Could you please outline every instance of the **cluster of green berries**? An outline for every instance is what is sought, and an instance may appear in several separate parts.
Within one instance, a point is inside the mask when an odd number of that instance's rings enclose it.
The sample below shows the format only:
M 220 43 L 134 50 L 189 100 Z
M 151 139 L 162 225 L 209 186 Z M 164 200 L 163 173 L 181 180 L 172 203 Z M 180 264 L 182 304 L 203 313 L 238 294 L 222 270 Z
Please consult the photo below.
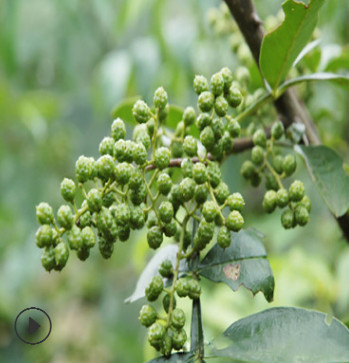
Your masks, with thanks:
M 251 159 L 244 162 L 241 168 L 241 174 L 254 186 L 258 186 L 261 182 L 264 175 L 265 181 L 265 186 L 267 190 L 264 196 L 263 203 L 263 209 L 268 213 L 272 213 L 277 207 L 281 208 L 290 207 L 283 212 L 281 218 L 281 223 L 285 229 L 293 228 L 298 225 L 302 226 L 306 225 L 309 220 L 309 215 L 311 208 L 311 202 L 308 196 L 305 195 L 305 189 L 303 183 L 297 180 L 295 180 L 287 191 L 282 184 L 282 179 L 289 177 L 296 171 L 297 163 L 294 154 L 290 153 L 282 157 L 278 152 L 275 142 L 283 138 L 285 134 L 284 126 L 279 120 L 272 125 L 270 132 L 270 138 L 268 139 L 266 133 L 263 129 L 256 130 L 253 135 L 253 140 L 254 146 L 251 151 Z

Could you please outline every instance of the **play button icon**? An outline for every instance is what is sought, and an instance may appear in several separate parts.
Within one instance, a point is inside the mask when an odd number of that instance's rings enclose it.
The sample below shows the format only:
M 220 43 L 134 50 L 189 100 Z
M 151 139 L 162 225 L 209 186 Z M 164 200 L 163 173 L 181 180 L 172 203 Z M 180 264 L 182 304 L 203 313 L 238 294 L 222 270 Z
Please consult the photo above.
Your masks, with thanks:
M 22 310 L 18 315 L 15 321 L 15 331 L 18 338 L 23 342 L 27 344 L 34 345 L 39 344 L 43 342 L 47 339 L 50 334 L 52 327 L 51 319 L 45 311 L 40 308 L 33 307 Z

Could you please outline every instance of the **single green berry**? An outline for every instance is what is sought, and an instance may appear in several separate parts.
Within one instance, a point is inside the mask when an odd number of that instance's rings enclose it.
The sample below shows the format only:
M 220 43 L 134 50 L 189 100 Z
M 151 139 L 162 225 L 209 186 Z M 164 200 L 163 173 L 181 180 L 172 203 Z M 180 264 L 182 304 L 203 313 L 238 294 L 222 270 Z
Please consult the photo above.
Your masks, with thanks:
M 172 141 L 171 148 L 171 153 L 173 158 L 181 158 L 183 154 L 183 146 L 182 142 L 176 141 Z
M 166 294 L 163 299 L 162 301 L 163 307 L 166 312 L 167 313 L 168 313 L 170 304 L 170 294 Z M 176 300 L 174 295 L 173 297 L 173 302 L 172 304 L 174 310 L 176 307 Z
M 148 230 L 147 237 L 147 241 L 150 248 L 155 249 L 159 248 L 163 241 L 163 234 L 161 230 L 158 226 L 153 226 Z
M 161 221 L 166 224 L 166 223 L 170 223 L 174 215 L 174 212 L 173 207 L 171 203 L 167 201 L 163 201 L 160 205 L 158 210 Z
M 67 230 L 69 230 L 72 228 L 74 221 L 74 219 L 71 208 L 67 205 L 62 205 L 59 209 L 57 213 L 57 221 L 59 225 Z
M 201 185 L 196 186 L 194 196 L 195 201 L 196 201 L 199 205 L 204 203 L 207 199 L 208 195 L 208 190 L 206 185 L 203 184 Z
M 224 204 L 229 195 L 230 194 L 228 185 L 225 183 L 221 181 L 218 186 L 214 189 L 214 194 L 217 201 L 220 205 Z
M 224 117 L 227 113 L 228 109 L 228 103 L 224 97 L 225 96 L 220 96 L 216 98 L 215 103 L 215 110 L 216 114 L 220 117 Z
M 274 169 L 279 175 L 283 173 L 284 169 L 283 168 L 283 159 L 281 155 L 277 155 L 273 157 L 272 161 L 272 165 Z
M 87 157 L 83 156 L 80 156 L 76 162 L 75 167 L 75 173 L 78 181 L 82 183 L 83 183 L 89 180 L 93 177 L 95 165 L 94 167 L 94 159 L 92 158 Z
M 168 195 L 169 191 L 170 192 L 172 185 L 172 181 L 170 176 L 166 173 L 162 173 L 158 176 L 157 180 L 157 184 L 159 192 L 164 195 Z
M 153 301 L 157 300 L 157 299 L 163 290 L 163 281 L 161 277 L 162 276 L 157 275 L 153 277 L 152 280 L 148 286 L 145 290 L 145 294 L 148 301 Z
M 132 165 L 126 162 L 124 162 L 117 164 L 115 167 L 115 178 L 117 182 L 121 185 L 126 185 L 129 181 L 131 177 L 132 173 L 132 169 L 133 169 Z
M 197 163 L 195 163 L 193 167 L 193 177 L 196 183 L 198 184 L 202 184 L 206 182 L 208 178 L 208 173 L 206 167 L 203 163 L 199 162 Z
M 219 162 L 221 162 L 223 157 L 223 144 L 222 139 L 218 139 L 218 140 L 214 145 L 210 151 L 213 157 Z
M 154 94 L 153 102 L 155 107 L 161 109 L 161 110 L 165 109 L 166 106 L 168 101 L 168 96 L 166 92 L 163 87 L 158 87 Z
M 112 213 L 113 210 L 114 212 L 114 206 L 110 211 L 107 207 L 102 207 L 101 211 L 98 213 L 97 218 L 97 229 L 105 235 L 112 229 L 114 224 L 115 224 L 114 219 Z M 117 209 L 116 207 L 115 210 Z
M 223 86 L 224 92 L 228 92 L 233 82 L 233 76 L 232 71 L 227 67 L 225 67 L 220 70 L 220 74 L 222 75 L 224 83 L 224 88 Z
M 162 109 L 158 109 L 158 119 L 160 123 L 164 122 L 167 118 L 169 113 L 169 105 L 166 105 L 166 107 Z
M 68 202 L 73 202 L 75 197 L 76 190 L 76 186 L 73 180 L 66 178 L 64 178 L 60 186 L 61 194 L 64 200 L 65 200 Z
M 229 230 L 236 232 L 238 232 L 242 228 L 244 224 L 244 220 L 242 216 L 239 211 L 233 210 L 235 211 L 230 212 L 227 218 L 226 219 L 225 223 Z
M 231 211 L 236 210 L 241 212 L 245 204 L 245 203 L 244 199 L 240 193 L 234 193 L 230 195 L 229 195 L 227 199 L 227 204 L 229 208 Z
M 67 233 L 67 241 L 70 248 L 70 249 L 74 250 L 78 250 L 79 249 L 83 246 L 82 235 L 81 231 L 75 224 L 72 229 Z
M 300 204 L 304 205 L 309 213 L 311 212 L 312 207 L 312 203 L 310 199 L 306 194 L 301 201 Z
M 277 191 L 279 189 L 279 185 L 274 175 L 270 173 L 269 174 L 265 174 L 265 186 L 267 190 L 272 190 Z
M 77 257 L 80 259 L 78 260 L 84 261 L 89 257 L 90 253 L 90 249 L 86 247 L 82 247 L 82 248 L 76 251 Z
M 65 266 L 69 257 L 69 250 L 65 242 L 63 240 L 57 244 L 54 249 L 55 257 L 55 269 L 58 270 L 62 270 Z
M 37 231 L 35 235 L 36 243 L 36 245 L 40 248 L 47 247 L 51 245 L 53 241 L 53 232 L 50 226 L 48 225 L 42 225 Z
M 198 105 L 199 109 L 203 112 L 209 112 L 213 109 L 215 98 L 214 100 L 214 96 L 211 92 L 207 91 L 205 91 L 201 93 L 198 98 Z
M 212 122 L 211 127 L 214 133 L 215 139 L 218 140 L 222 138 L 224 131 L 224 124 L 222 119 L 220 118 L 215 118 Z
M 201 132 L 206 126 L 210 126 L 212 122 L 212 119 L 210 114 L 206 113 L 201 113 L 197 118 L 196 125 Z
M 134 105 L 132 109 L 132 112 L 135 119 L 138 123 L 145 123 L 149 120 L 151 116 L 151 112 L 149 106 L 142 100 L 138 100 Z
M 101 237 L 100 237 L 98 241 L 98 247 L 101 254 L 104 259 L 108 259 L 112 256 L 114 249 L 114 244 L 109 242 L 105 239 Z
M 282 188 L 278 190 L 276 194 L 276 203 L 278 207 L 283 208 L 288 204 L 289 200 L 289 196 L 287 190 L 283 188 Z
M 125 158 L 126 152 L 126 141 L 122 139 L 120 139 L 114 143 L 114 157 L 120 162 L 122 162 L 126 160 L 126 156 Z
M 168 278 L 172 276 L 173 274 L 173 267 L 172 263 L 169 259 L 165 259 L 160 265 L 159 270 L 160 275 L 166 278 Z
M 121 226 L 128 225 L 130 221 L 131 215 L 131 211 L 129 206 L 125 203 L 120 203 L 122 204 L 117 205 L 117 207 L 114 211 L 115 220 L 118 225 Z
M 173 219 L 171 222 L 166 224 L 163 226 L 163 230 L 164 234 L 168 237 L 174 237 L 177 231 L 177 225 L 175 221 Z
M 242 165 L 240 172 L 242 176 L 246 179 L 251 179 L 253 176 L 257 171 L 255 166 L 250 160 L 246 160 Z
M 184 297 L 188 296 L 189 291 L 189 287 L 188 280 L 184 278 L 182 278 L 178 280 L 175 288 L 176 288 L 177 295 L 180 297 Z
M 182 349 L 187 339 L 187 335 L 184 329 L 181 329 L 181 330 L 174 332 L 172 336 L 172 343 L 173 347 L 175 350 L 179 350 Z
M 255 173 L 254 172 L 250 179 L 251 185 L 255 187 L 259 186 L 262 180 L 261 172 L 260 174 L 257 170 Z
M 288 176 L 292 175 L 295 171 L 297 166 L 297 164 L 295 156 L 293 154 L 289 154 L 285 156 L 283 160 L 283 169 L 286 175 Z
M 36 206 L 36 215 L 38 223 L 43 224 L 50 224 L 52 223 L 54 219 L 53 210 L 51 206 L 48 203 L 42 202 L 40 204 Z
M 267 213 L 271 213 L 275 210 L 277 201 L 277 196 L 275 191 L 274 190 L 270 190 L 265 193 L 263 201 L 263 208 Z
M 188 294 L 191 299 L 199 299 L 201 292 L 201 287 L 198 281 L 194 279 L 190 279 L 189 281 L 188 279 Z
M 197 154 L 197 140 L 192 136 L 186 136 L 183 143 L 183 149 L 186 154 L 191 157 L 196 156 Z
M 267 139 L 266 135 L 264 131 L 265 130 L 259 129 L 253 134 L 253 141 L 254 145 L 259 146 L 263 148 L 265 148 L 266 147 Z
M 234 119 L 230 118 L 229 117 L 227 124 L 228 131 L 231 136 L 231 137 L 235 138 L 240 136 L 241 130 L 240 124 Z
M 209 178 L 209 181 L 212 187 L 215 188 L 218 186 L 221 181 L 222 175 L 221 176 L 221 171 L 218 163 L 216 162 L 210 162 L 207 167 L 208 174 Z
M 303 198 L 305 194 L 305 189 L 304 185 L 301 181 L 297 180 L 291 184 L 291 185 L 289 189 L 289 197 L 291 201 L 296 202 L 301 201 Z
M 218 207 L 215 202 L 211 201 L 206 201 L 203 205 L 202 210 L 202 214 L 205 219 L 207 222 L 211 222 L 214 221 L 216 216 L 219 212 L 219 211 Z
M 159 322 L 154 322 L 149 328 L 147 334 L 149 343 L 153 346 L 156 347 L 160 347 L 163 337 L 165 334 L 165 329 L 163 325 Z
M 192 178 L 186 177 L 180 183 L 180 189 L 182 201 L 186 202 L 192 199 L 194 195 L 196 184 Z
M 97 175 L 100 179 L 104 180 L 108 180 L 109 178 L 113 178 L 115 174 L 115 163 L 113 159 L 110 155 L 102 155 L 96 162 Z
M 226 94 L 225 97 L 231 107 L 234 108 L 238 107 L 241 104 L 242 100 L 242 95 L 239 89 L 234 86 L 232 86 Z
M 111 127 L 111 134 L 114 140 L 117 141 L 120 139 L 124 139 L 126 135 L 126 130 L 125 123 L 119 118 L 118 118 L 114 120 Z
M 306 207 L 300 203 L 296 206 L 294 214 L 296 223 L 301 226 L 305 226 L 308 223 L 309 219 L 309 213 Z
M 140 205 L 143 201 L 144 203 L 147 193 L 146 188 L 143 184 L 138 188 L 140 189 L 135 190 L 131 189 L 130 193 L 129 191 L 129 196 L 131 201 L 135 206 Z
M 265 152 L 263 148 L 259 146 L 254 146 L 251 152 L 251 159 L 256 165 L 260 165 L 263 163 L 264 159 L 264 154 Z
M 279 140 L 284 134 L 284 127 L 281 121 L 277 121 L 272 125 L 271 132 L 272 137 L 276 140 Z
M 142 208 L 138 206 L 136 206 L 131 209 L 130 220 L 130 225 L 132 229 L 141 229 L 145 224 L 145 218 L 144 213 Z
M 218 96 L 222 94 L 224 89 L 224 79 L 221 73 L 216 73 L 212 75 L 210 82 L 212 93 L 216 96 Z
M 165 334 L 162 339 L 160 351 L 161 351 L 162 355 L 166 357 L 166 358 L 170 358 L 172 349 L 172 335 L 168 334 Z
M 114 146 L 115 140 L 111 137 L 104 137 L 102 141 L 100 142 L 99 147 L 99 153 L 102 155 L 113 155 L 114 150 Z
M 225 131 L 222 137 L 222 141 L 223 147 L 224 152 L 229 153 L 231 153 L 232 152 L 234 147 L 234 143 L 233 139 L 230 135 L 228 131 Z
M 205 220 L 201 220 L 198 228 L 197 235 L 200 241 L 200 247 L 210 242 L 213 237 L 214 233 L 215 224 L 214 223 L 210 223 Z
M 42 265 L 45 269 L 46 270 L 50 272 L 51 270 L 55 268 L 55 263 L 56 265 L 55 258 L 55 254 L 53 246 L 49 246 L 51 247 L 46 247 L 43 251 L 41 258 L 41 261 Z
M 133 146 L 133 158 L 134 162 L 138 165 L 143 165 L 147 160 L 147 153 L 146 149 L 142 143 L 135 143 Z
M 117 233 L 118 237 L 121 242 L 125 242 L 129 239 L 131 230 L 129 224 L 124 224 L 126 225 L 118 225 L 117 228 Z
M 138 143 L 139 143 L 143 144 L 146 150 L 149 150 L 151 146 L 151 139 L 148 133 L 143 133 L 139 135 L 135 141 Z
M 171 320 L 171 324 L 175 329 L 179 330 L 183 328 L 185 324 L 185 315 L 183 310 L 178 308 L 177 308 L 172 311 Z
M 93 188 L 88 192 L 87 197 L 87 199 L 86 197 L 88 208 L 93 212 L 99 212 L 101 209 L 103 204 L 101 191 L 99 189 Z
M 195 121 L 196 120 L 196 116 L 195 111 L 193 107 L 187 107 L 184 111 L 183 116 L 183 120 L 185 125 L 188 126 L 192 125 Z
M 140 311 L 139 319 L 141 324 L 146 327 L 150 327 L 151 325 L 155 323 L 157 316 L 156 310 L 150 305 L 143 305 Z
M 204 76 L 200 75 L 196 75 L 194 79 L 193 85 L 195 93 L 199 95 L 203 92 L 208 91 L 209 87 L 208 81 Z
M 84 247 L 90 248 L 94 247 L 96 243 L 96 238 L 94 233 L 91 227 L 87 226 L 83 228 L 81 232 L 82 243 Z
M 175 131 L 175 136 L 177 136 L 182 137 L 185 133 L 186 125 L 185 127 L 184 121 L 180 121 L 179 123 L 178 121 Z
M 159 147 L 155 152 L 155 164 L 157 168 L 161 170 L 166 168 L 169 164 L 170 163 L 171 153 L 169 149 L 165 147 Z
M 193 176 L 193 165 L 194 165 L 191 159 L 189 158 L 184 158 L 181 163 L 181 169 L 183 177 L 187 177 L 192 178 Z
M 217 242 L 220 247 L 224 249 L 230 246 L 231 242 L 231 233 L 227 227 L 225 226 L 221 226 L 219 229 L 217 236 Z
M 129 180 L 129 187 L 134 190 L 136 190 L 143 185 L 143 178 L 142 174 L 139 169 L 134 168 L 132 169 L 131 167 L 131 172 Z
M 182 202 L 182 197 L 180 189 L 180 185 L 176 184 L 172 186 L 171 191 L 168 198 L 169 198 L 169 200 L 172 204 L 174 208 L 176 211 L 181 204 Z
M 285 229 L 289 229 L 294 227 L 294 215 L 293 211 L 292 211 L 288 209 L 283 212 L 281 216 L 281 221 L 282 225 Z
M 123 161 L 130 163 L 131 163 L 135 160 L 133 158 L 135 153 L 134 150 L 136 144 L 134 141 L 130 140 L 126 140 L 125 143 L 125 148 L 124 159 Z M 137 143 L 142 144 L 140 141 L 137 141 Z

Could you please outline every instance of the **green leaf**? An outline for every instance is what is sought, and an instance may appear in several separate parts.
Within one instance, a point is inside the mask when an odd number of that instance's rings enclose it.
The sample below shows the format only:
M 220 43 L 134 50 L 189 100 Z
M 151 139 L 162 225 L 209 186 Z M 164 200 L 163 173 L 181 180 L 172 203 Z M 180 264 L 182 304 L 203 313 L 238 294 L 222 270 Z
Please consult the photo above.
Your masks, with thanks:
M 169 244 L 157 251 L 145 268 L 139 278 L 137 282 L 136 287 L 132 295 L 125 300 L 126 303 L 131 303 L 145 296 L 145 289 L 149 284 L 154 276 L 158 274 L 158 270 L 160 265 L 163 261 L 167 259 L 171 261 L 173 266 L 177 265 L 176 264 L 176 258 L 178 250 L 178 245 L 173 244 Z M 186 261 L 182 260 L 180 264 L 180 271 L 179 276 L 183 276 L 186 272 L 188 268 Z M 170 279 L 163 279 L 166 287 L 170 283 Z
M 203 349 L 204 343 L 203 330 L 202 321 L 201 306 L 200 299 L 194 299 L 192 303 L 192 310 L 191 331 L 191 345 L 190 350 L 193 352 L 197 352 Z
M 160 357 L 153 359 L 147 363 L 188 363 L 194 357 L 193 353 L 189 352 L 188 353 L 184 353 L 180 352 L 182 353 L 178 353 L 172 354 L 169 358 L 161 357 Z
M 296 146 L 295 149 L 304 159 L 310 175 L 320 194 L 331 211 L 337 218 L 345 214 L 349 208 L 349 177 L 345 172 L 343 166 L 343 162 L 339 155 L 333 150 L 325 146 Z
M 309 41 L 317 23 L 319 9 L 324 4 L 326 0 L 312 0 L 307 6 L 302 2 L 291 0 L 287 0 L 282 5 L 285 15 L 285 20 L 279 27 L 264 37 L 261 48 L 260 59 L 259 61 L 262 74 L 274 91 L 276 90 L 278 86 L 285 78 L 297 57 Z
M 232 239 L 230 247 L 223 249 L 217 244 L 209 251 L 203 260 L 199 265 L 199 271 L 200 275 L 216 282 L 224 282 L 235 291 L 242 285 L 251 290 L 254 295 L 261 290 L 268 302 L 273 301 L 274 279 L 270 265 L 266 258 L 267 254 L 262 242 L 263 235 L 254 229 L 242 230 L 237 233 L 232 232 Z
M 242 319 L 231 325 L 223 334 L 229 341 L 229 345 L 222 349 L 213 348 L 212 356 L 230 357 L 243 362 L 274 363 L 332 363 L 349 362 L 349 330 L 338 320 L 333 318 L 329 325 L 326 321 L 327 317 L 324 313 L 297 308 L 278 307 L 266 310 Z
M 140 99 L 139 95 L 134 97 L 128 98 L 124 100 L 115 107 L 112 112 L 112 116 L 114 119 L 119 117 L 120 118 L 125 122 L 132 126 L 136 125 L 136 121 L 135 120 L 132 113 L 132 109 L 135 102 Z
M 165 122 L 166 126 L 174 130 L 179 122 L 183 119 L 182 118 L 184 110 L 182 107 L 174 105 L 170 105 L 169 108 L 169 113 Z
M 314 81 L 331 81 L 340 85 L 342 85 L 346 87 L 349 87 L 349 76 L 347 75 L 343 75 L 331 73 L 323 72 L 318 72 L 320 73 L 315 73 L 301 76 L 290 80 L 288 80 L 281 84 L 281 85 L 278 90 L 278 94 L 280 94 L 290 87 L 300 83 Z

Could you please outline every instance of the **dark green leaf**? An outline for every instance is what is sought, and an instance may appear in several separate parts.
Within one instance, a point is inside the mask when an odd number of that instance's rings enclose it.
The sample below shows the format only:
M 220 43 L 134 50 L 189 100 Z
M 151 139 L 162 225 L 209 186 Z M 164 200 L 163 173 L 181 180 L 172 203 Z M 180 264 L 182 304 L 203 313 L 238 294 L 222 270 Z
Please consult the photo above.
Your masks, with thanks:
M 192 305 L 192 311 L 191 332 L 191 351 L 194 352 L 200 351 L 203 347 L 204 345 L 203 330 L 202 322 L 201 307 L 200 299 L 194 299 Z
M 274 283 L 274 279 L 270 265 L 266 258 L 267 254 L 262 242 L 263 235 L 259 232 L 253 229 L 247 229 L 234 234 L 232 231 L 232 241 L 229 248 L 223 249 L 217 244 L 209 251 L 199 266 L 199 274 L 215 282 L 224 282 L 235 291 L 242 285 L 251 290 L 254 295 L 261 290 L 269 302 L 273 300 Z
M 260 57 L 260 67 L 263 75 L 273 90 L 276 90 L 278 86 L 285 78 L 297 57 L 309 41 L 317 23 L 319 9 L 325 2 L 325 0 L 313 0 L 307 5 L 301 2 L 292 0 L 287 0 L 282 5 L 285 15 L 285 19 L 281 26 L 265 36 L 262 43 Z
M 149 363 L 187 363 L 194 357 L 193 353 L 189 352 L 187 353 L 177 353 L 173 354 L 168 358 L 162 357 L 156 358 L 148 362 Z
M 349 176 L 344 171 L 343 162 L 339 155 L 333 150 L 325 146 L 296 146 L 295 149 L 304 159 L 310 175 L 320 194 L 331 211 L 337 218 L 345 214 L 349 208 Z
M 141 97 L 137 96 L 136 97 L 128 98 L 124 100 L 116 106 L 112 112 L 112 116 L 114 119 L 119 117 L 120 118 L 126 123 L 130 125 L 136 125 L 136 122 L 134 118 L 132 112 L 132 110 L 134 103 Z
M 326 323 L 327 315 L 322 313 L 298 308 L 277 307 L 263 311 L 240 320 L 231 325 L 223 334 L 229 341 L 229 345 L 222 349 L 213 348 L 212 356 L 230 357 L 243 362 L 274 363 L 332 363 L 349 362 L 349 330 L 341 322 L 334 318 L 330 323 Z
M 128 303 L 131 303 L 145 296 L 145 289 L 149 284 L 154 276 L 158 274 L 158 270 L 160 265 L 163 261 L 167 259 L 171 261 L 174 267 L 176 263 L 176 258 L 178 250 L 178 245 L 171 244 L 167 245 L 156 252 L 143 271 L 137 282 L 136 287 L 132 295 L 124 301 Z M 179 276 L 182 276 L 187 270 L 187 263 L 182 259 L 180 266 L 180 272 Z M 164 283 L 166 286 L 170 282 L 168 279 L 164 279 Z

